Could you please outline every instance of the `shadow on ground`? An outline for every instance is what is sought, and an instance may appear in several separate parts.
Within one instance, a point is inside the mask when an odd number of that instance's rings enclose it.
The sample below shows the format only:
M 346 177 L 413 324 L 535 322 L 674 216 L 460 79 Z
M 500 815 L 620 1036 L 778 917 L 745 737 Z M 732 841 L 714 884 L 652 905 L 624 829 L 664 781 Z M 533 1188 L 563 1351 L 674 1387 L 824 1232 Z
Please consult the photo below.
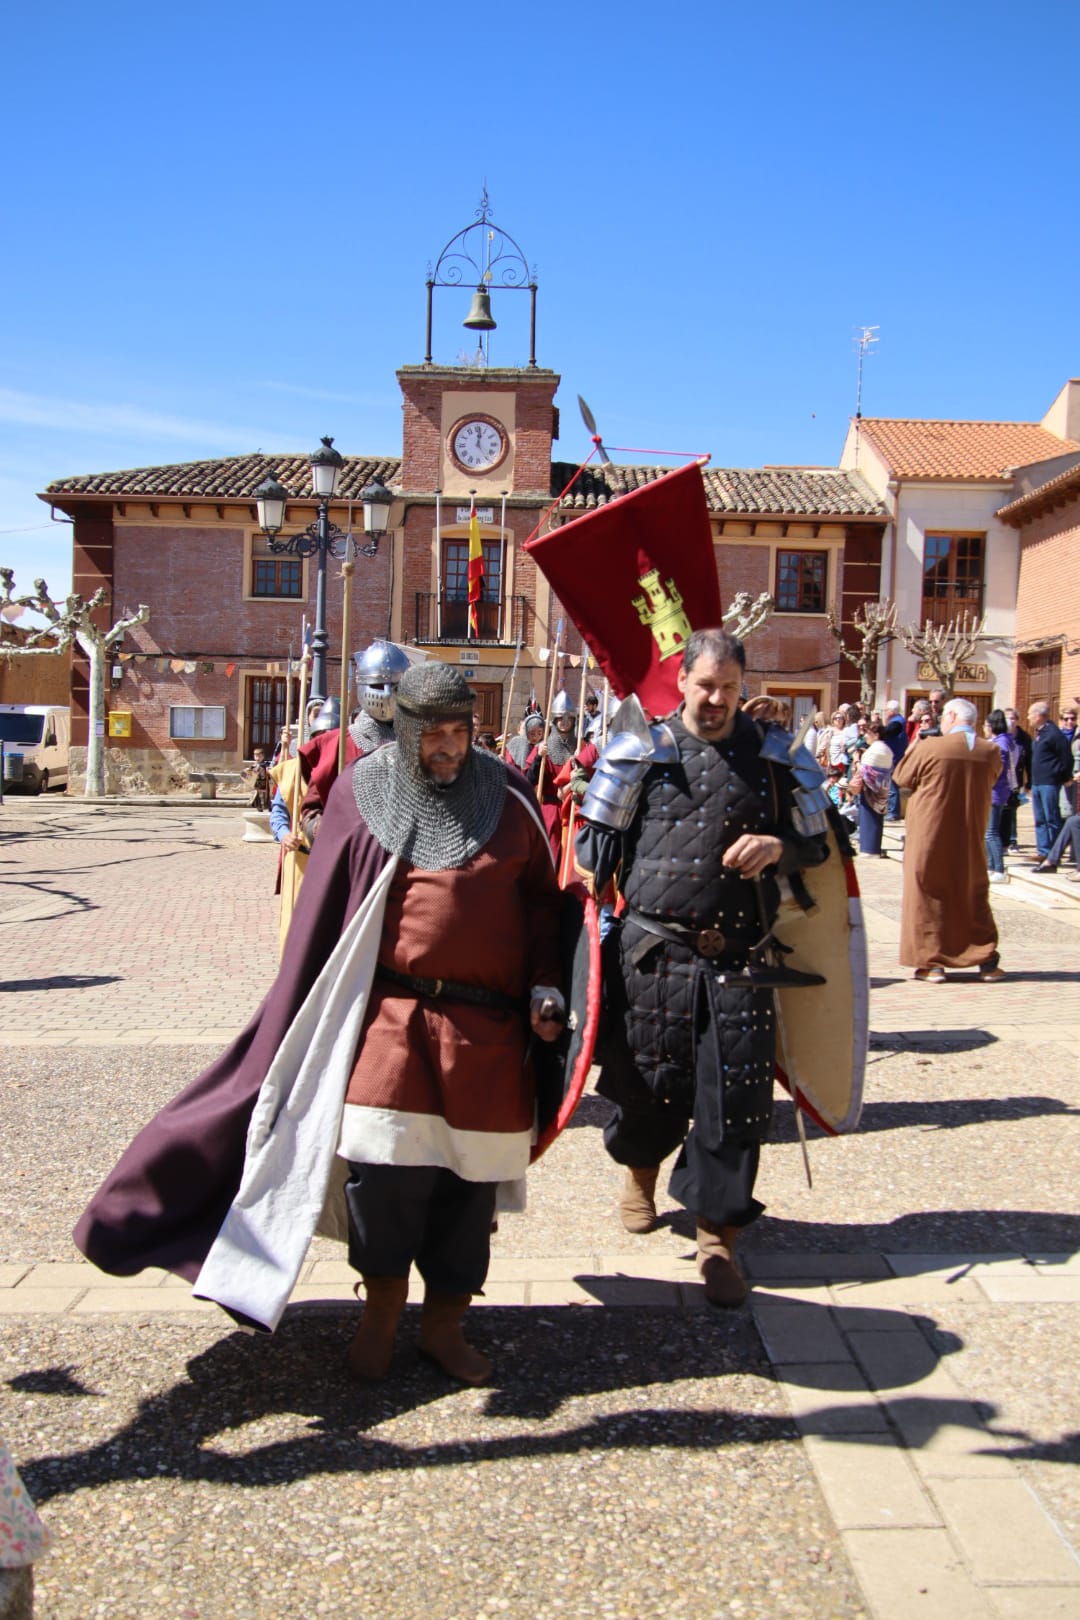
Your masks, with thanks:
M 387 1429 L 419 1408 L 455 1395 L 454 1386 L 417 1356 L 414 1342 L 418 1312 L 408 1311 L 391 1375 L 379 1385 L 359 1386 L 346 1378 L 341 1359 L 357 1317 L 335 1306 L 321 1311 L 294 1307 L 274 1337 L 229 1333 L 186 1362 L 186 1375 L 164 1391 L 142 1397 L 132 1420 L 82 1450 L 20 1459 L 23 1481 L 39 1505 L 78 1490 L 139 1478 L 162 1477 L 245 1486 L 281 1485 L 324 1474 L 458 1467 L 480 1462 L 662 1447 L 695 1450 L 798 1439 L 798 1430 L 769 1390 L 757 1411 L 745 1409 L 748 1379 L 772 1380 L 750 1313 L 720 1314 L 561 1308 L 484 1309 L 470 1318 L 470 1336 L 496 1363 L 496 1382 L 483 1392 L 464 1391 L 449 1426 L 457 1437 L 421 1445 L 394 1442 Z M 858 1377 L 848 1363 L 806 1369 L 806 1382 L 822 1396 L 812 1427 L 857 1444 L 867 1428 L 865 1402 L 844 1399 Z M 39 1399 L 126 1400 L 129 1389 L 94 1390 L 92 1332 L 85 1364 L 30 1369 L 11 1380 L 12 1391 Z M 993 1409 L 959 1411 L 955 1400 L 898 1395 L 902 1427 L 932 1437 L 941 1426 L 966 1425 L 980 1434 Z M 919 1325 L 926 1341 L 926 1373 L 961 1341 L 938 1331 L 932 1320 L 904 1314 L 903 1326 Z M 865 1311 L 826 1308 L 808 1301 L 800 1306 L 812 1335 L 817 1317 L 857 1328 Z M 1002 1430 L 986 1437 L 989 1450 L 1012 1438 L 1031 1456 L 1036 1442 L 1027 1433 Z M 1067 1460 L 1058 1446 L 1039 1446 L 1042 1460 Z M 743 1403 L 723 1405 L 727 1378 Z M 594 1403 L 586 1420 L 575 1411 L 581 1398 Z M 551 1426 L 565 1411 L 566 1425 Z

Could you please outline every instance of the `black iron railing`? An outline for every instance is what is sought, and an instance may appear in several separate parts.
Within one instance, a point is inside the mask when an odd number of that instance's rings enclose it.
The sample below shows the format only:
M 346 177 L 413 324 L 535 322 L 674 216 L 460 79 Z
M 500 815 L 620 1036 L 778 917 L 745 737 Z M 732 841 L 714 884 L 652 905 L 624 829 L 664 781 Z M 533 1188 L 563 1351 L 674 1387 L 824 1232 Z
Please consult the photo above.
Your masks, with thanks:
M 478 634 L 472 637 L 468 632 L 468 600 L 442 594 L 417 592 L 415 598 L 415 641 L 420 642 L 438 642 L 452 644 L 504 645 L 516 646 L 519 640 L 529 642 L 533 623 L 533 613 L 528 598 L 523 595 L 514 595 L 501 601 L 485 601 L 478 604 Z

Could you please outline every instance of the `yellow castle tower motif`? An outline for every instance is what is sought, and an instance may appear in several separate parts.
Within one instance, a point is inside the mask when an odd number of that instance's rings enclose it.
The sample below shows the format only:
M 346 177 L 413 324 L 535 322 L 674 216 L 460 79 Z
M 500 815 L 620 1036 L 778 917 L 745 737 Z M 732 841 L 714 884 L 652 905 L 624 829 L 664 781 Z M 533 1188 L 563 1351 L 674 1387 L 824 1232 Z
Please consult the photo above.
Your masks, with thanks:
M 666 586 L 660 582 L 659 570 L 654 568 L 639 578 L 638 583 L 643 587 L 646 594 L 631 600 L 641 622 L 649 628 L 657 644 L 661 661 L 681 652 L 692 632 L 690 621 L 682 609 L 683 599 L 671 577 L 666 582 Z

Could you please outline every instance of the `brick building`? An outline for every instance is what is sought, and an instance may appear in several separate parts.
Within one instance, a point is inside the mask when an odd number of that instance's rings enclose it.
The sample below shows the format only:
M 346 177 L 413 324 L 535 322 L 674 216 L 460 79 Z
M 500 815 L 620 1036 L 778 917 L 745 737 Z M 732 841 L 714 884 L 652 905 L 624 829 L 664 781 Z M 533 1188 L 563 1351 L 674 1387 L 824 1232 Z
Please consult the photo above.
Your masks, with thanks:
M 86 596 L 104 585 L 113 617 L 146 601 L 151 619 L 130 633 L 115 660 L 109 710 L 130 714 L 130 736 L 109 738 L 107 761 L 111 789 L 162 790 L 182 786 L 191 770 L 234 767 L 273 740 L 284 713 L 287 659 L 300 650 L 302 615 L 314 616 L 315 561 L 273 555 L 257 526 L 254 491 L 271 472 L 294 494 L 283 533 L 301 530 L 315 517 L 307 457 L 245 456 L 60 479 L 41 498 L 74 520 L 74 589 Z M 361 528 L 360 490 L 376 476 L 395 492 L 388 531 L 375 558 L 357 558 L 348 646 L 355 651 L 384 634 L 463 666 L 475 685 L 481 722 L 495 729 L 518 722 L 531 689 L 546 695 L 545 650 L 562 610 L 521 545 L 569 481 L 576 466 L 551 459 L 558 428 L 557 374 L 538 367 L 443 366 L 428 363 L 400 368 L 404 431 L 400 457 L 348 456 L 330 517 L 342 529 Z M 773 592 L 778 612 L 749 642 L 750 690 L 785 695 L 800 713 L 857 696 L 857 676 L 839 660 L 824 615 L 838 601 L 846 621 L 861 603 L 878 595 L 886 507 L 856 470 L 769 468 L 704 470 L 724 604 L 742 589 Z M 547 520 L 554 524 L 664 475 L 662 467 L 591 466 Z M 469 503 L 476 494 L 486 569 L 478 638 L 467 638 L 465 594 Z M 331 561 L 328 580 L 329 688 L 336 693 L 340 677 L 342 592 L 339 568 Z M 86 670 L 77 658 L 71 674 L 75 771 L 87 738 Z M 564 640 L 567 686 L 578 695 L 581 644 L 573 631 Z M 506 713 L 516 653 L 512 713 Z
M 1012 701 L 1022 715 L 1033 701 L 1048 701 L 1056 717 L 1061 703 L 1076 703 L 1080 696 L 1080 459 L 1077 455 L 1074 465 L 1053 477 L 1036 482 L 996 513 L 999 520 L 1017 532 L 1019 547 L 1019 572 L 1015 621 L 1015 665 Z

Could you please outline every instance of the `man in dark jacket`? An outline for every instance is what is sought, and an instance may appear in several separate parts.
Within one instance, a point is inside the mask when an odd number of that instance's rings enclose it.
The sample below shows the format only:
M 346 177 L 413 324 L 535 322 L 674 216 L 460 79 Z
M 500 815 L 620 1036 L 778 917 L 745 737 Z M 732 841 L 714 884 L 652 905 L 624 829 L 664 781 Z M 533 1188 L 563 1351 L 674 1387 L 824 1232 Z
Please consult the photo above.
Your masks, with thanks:
M 907 729 L 903 716 L 901 704 L 896 700 L 889 700 L 883 707 L 884 726 L 882 738 L 892 753 L 894 769 L 906 750 L 908 743 Z M 899 790 L 890 779 L 887 813 L 888 819 L 897 820 L 900 816 L 900 797 Z
M 1049 717 L 1049 705 L 1043 701 L 1030 705 L 1028 719 L 1032 734 L 1031 773 L 1031 790 L 1035 823 L 1037 851 L 1041 862 L 1047 858 L 1061 830 L 1060 790 L 1072 777 L 1072 759 L 1069 744 Z

